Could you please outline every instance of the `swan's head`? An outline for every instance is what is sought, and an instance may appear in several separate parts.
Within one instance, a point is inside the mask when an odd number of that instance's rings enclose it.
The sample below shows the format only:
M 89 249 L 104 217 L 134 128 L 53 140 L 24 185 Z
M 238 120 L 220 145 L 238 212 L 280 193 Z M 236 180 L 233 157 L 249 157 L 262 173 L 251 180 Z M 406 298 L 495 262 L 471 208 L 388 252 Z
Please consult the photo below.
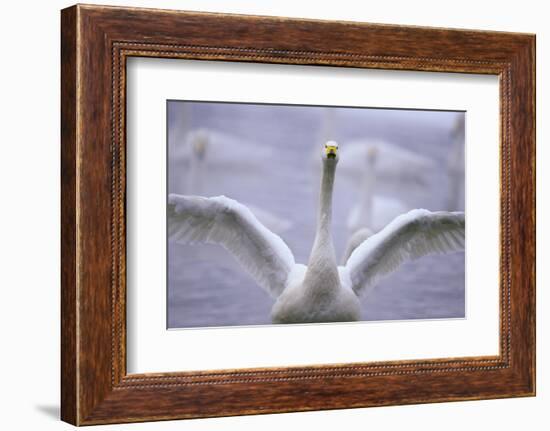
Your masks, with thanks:
M 324 146 L 324 147 L 322 155 L 323 160 L 337 162 L 338 160 L 338 143 L 334 141 L 327 141 Z
M 191 139 L 191 147 L 193 152 L 198 159 L 203 160 L 206 154 L 209 141 L 208 133 L 204 130 L 197 130 L 192 134 Z
M 378 155 L 379 150 L 378 149 L 376 146 L 370 146 L 367 151 L 367 164 L 370 165 L 374 165 L 376 162 Z

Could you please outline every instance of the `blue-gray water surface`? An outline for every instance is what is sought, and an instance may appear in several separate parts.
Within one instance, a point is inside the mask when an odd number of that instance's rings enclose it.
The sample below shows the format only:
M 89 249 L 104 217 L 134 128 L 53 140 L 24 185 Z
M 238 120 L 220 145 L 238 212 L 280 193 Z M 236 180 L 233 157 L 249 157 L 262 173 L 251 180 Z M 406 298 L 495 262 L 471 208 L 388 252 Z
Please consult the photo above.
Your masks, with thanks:
M 427 174 L 423 190 L 395 189 L 391 196 L 406 202 L 407 206 L 437 210 L 464 210 L 464 196 L 449 196 L 454 190 L 449 184 L 448 161 L 456 141 L 453 131 L 458 121 L 464 123 L 464 114 L 455 112 L 349 108 L 333 108 L 327 128 L 327 108 L 317 107 L 168 101 L 169 159 L 168 193 L 186 193 L 189 189 L 188 162 L 182 162 L 174 156 L 189 130 L 201 128 L 230 136 L 225 146 L 215 147 L 219 154 L 214 154 L 217 165 L 203 172 L 201 194 L 211 196 L 222 194 L 261 209 L 291 223 L 291 227 L 279 234 L 293 252 L 297 263 L 307 263 L 314 236 L 316 219 L 318 171 L 313 165 L 318 161 L 313 155 L 320 150 L 323 138 L 336 139 L 343 149 L 348 141 L 359 139 L 381 139 L 434 160 L 434 167 Z M 215 245 L 188 246 L 168 243 L 168 328 L 269 324 L 273 300 L 245 273 L 225 250 Z M 363 320 L 391 320 L 465 317 L 465 265 L 464 252 L 443 255 L 431 255 L 404 264 L 398 270 L 383 278 L 369 294 L 361 298 Z M 334 196 L 333 231 L 336 253 L 341 257 L 349 235 L 346 223 L 350 210 L 357 201 L 357 191 L 337 175 Z M 238 142 L 249 143 L 241 148 Z M 450 209 L 449 201 L 455 202 Z

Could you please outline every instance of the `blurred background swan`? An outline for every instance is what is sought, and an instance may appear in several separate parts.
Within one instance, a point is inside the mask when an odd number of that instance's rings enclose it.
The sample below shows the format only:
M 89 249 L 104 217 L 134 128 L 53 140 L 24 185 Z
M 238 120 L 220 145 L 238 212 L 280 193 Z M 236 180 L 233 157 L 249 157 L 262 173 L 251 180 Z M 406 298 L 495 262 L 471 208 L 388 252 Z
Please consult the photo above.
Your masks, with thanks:
M 170 152 L 169 156 L 171 172 L 169 171 L 170 189 L 181 194 L 191 195 L 212 196 L 223 192 L 223 185 L 226 178 L 233 175 L 250 176 L 249 181 L 254 181 L 254 176 L 258 177 L 262 174 L 255 160 L 270 158 L 272 149 L 248 142 L 244 139 L 226 132 L 221 132 L 211 128 L 192 128 L 192 111 L 188 104 L 178 104 L 173 114 L 177 118 L 170 122 L 168 137 Z M 272 231 L 279 233 L 289 228 L 291 223 L 287 220 L 281 218 L 274 214 L 251 203 L 246 203 L 248 207 L 261 222 Z
M 356 203 L 350 211 L 347 224 L 351 234 L 363 227 L 378 231 L 395 217 L 413 208 L 418 203 L 415 195 L 429 193 L 429 177 L 434 169 L 435 162 L 432 158 L 418 152 L 408 150 L 409 142 L 404 142 L 406 146 L 400 147 L 373 133 L 370 128 L 362 128 L 361 134 L 346 140 L 341 152 L 340 174 L 346 187 L 352 187 L 357 194 Z M 341 141 L 348 130 L 343 130 L 342 119 L 353 114 L 357 114 L 357 110 L 348 110 L 323 108 L 322 123 L 319 136 L 321 142 L 332 139 Z M 409 144 L 415 149 L 415 143 Z
M 345 262 L 353 250 L 364 240 L 380 230 L 396 217 L 401 214 L 418 207 L 419 201 L 413 197 L 429 192 L 429 177 L 434 168 L 435 163 L 433 159 L 390 143 L 386 140 L 371 136 L 366 127 L 361 137 L 352 139 L 346 142 L 341 151 L 342 157 L 340 174 L 346 187 L 350 187 L 356 193 L 355 202 L 349 209 L 347 220 L 348 232 L 348 239 L 341 262 Z M 337 113 L 342 111 L 324 107 L 320 132 L 321 142 L 327 139 L 339 139 L 343 132 L 339 128 Z
M 233 133 L 215 130 L 215 125 L 208 127 L 193 127 L 193 112 L 192 105 L 185 103 L 174 103 L 169 111 L 168 131 L 169 165 L 169 188 L 172 192 L 188 195 L 215 196 L 224 192 L 224 185 L 230 177 L 238 175 L 250 181 L 255 181 L 263 174 L 255 161 L 271 157 L 272 149 L 253 144 Z M 229 272 L 239 271 L 234 264 L 234 260 L 220 247 L 204 244 L 196 247 L 194 258 L 199 261 L 209 261 L 217 267 Z M 282 233 L 291 226 L 291 222 L 253 203 L 246 201 L 244 202 L 257 218 L 269 229 L 276 233 Z
M 289 228 L 279 234 L 292 250 L 297 260 L 307 261 L 315 232 L 315 217 L 310 210 L 316 206 L 317 190 L 312 187 L 311 156 L 318 148 L 327 111 L 325 107 L 170 101 L 168 105 L 168 124 L 169 144 L 177 131 L 175 111 L 189 110 L 193 123 L 184 130 L 183 137 L 191 130 L 212 130 L 252 145 L 242 151 L 233 151 L 233 144 L 220 142 L 222 150 L 209 152 L 214 157 L 230 158 L 237 168 L 212 161 L 212 171 L 221 170 L 222 180 L 202 182 L 209 196 L 222 194 L 239 201 L 266 210 L 291 223 Z M 365 172 L 369 162 L 369 150 L 353 150 L 356 141 L 387 142 L 389 150 L 378 150 L 371 154 L 377 173 L 373 200 L 391 202 L 402 209 L 423 208 L 433 211 L 445 209 L 450 191 L 447 163 L 453 143 L 451 131 L 456 121 L 464 121 L 464 113 L 454 112 L 412 111 L 384 109 L 334 108 L 333 138 L 340 142 L 340 168 L 346 164 L 347 153 L 359 163 L 359 153 L 363 151 L 362 168 L 352 167 L 349 178 L 344 174 L 336 179 L 333 223 L 334 248 L 337 256 L 343 256 L 350 236 L 350 219 L 353 208 L 367 200 L 369 193 L 359 194 L 361 184 L 370 181 Z M 217 264 L 208 259 L 209 255 L 197 253 L 197 247 L 168 243 L 168 328 L 268 324 L 272 301 L 222 248 L 216 253 L 225 254 L 232 267 Z M 464 317 L 464 253 L 455 253 L 447 256 L 429 256 L 411 266 L 406 264 L 387 278 L 367 297 L 361 299 L 361 312 L 370 320 L 383 320 Z M 430 160 L 430 167 L 420 174 L 421 180 L 408 183 L 405 175 L 405 185 L 392 187 L 378 184 L 390 170 L 396 170 L 398 164 L 409 166 L 399 156 L 402 151 L 421 160 Z M 186 155 L 177 157 L 169 145 L 169 164 L 168 193 L 186 194 L 186 167 L 190 163 Z M 374 211 L 371 216 L 374 225 L 383 224 L 383 218 Z M 413 168 L 406 174 L 419 175 Z M 385 204 L 376 203 L 376 207 L 383 208 Z
M 339 169 L 345 187 L 352 187 L 356 194 L 356 203 L 350 210 L 347 224 L 351 234 L 363 227 L 378 231 L 396 216 L 417 206 L 418 200 L 414 196 L 429 192 L 429 177 L 434 169 L 435 161 L 430 157 L 394 144 L 374 134 L 366 127 L 361 130 L 361 135 L 346 139 L 341 151 L 341 161 Z M 336 109 L 323 108 L 320 142 L 333 139 L 342 141 L 345 131 L 339 121 L 342 117 L 356 112 L 352 110 L 345 111 Z M 410 143 L 411 147 L 416 148 L 415 143 Z
M 464 210 L 465 186 L 465 121 L 457 116 L 453 127 L 450 132 L 452 143 L 452 147 L 449 154 L 447 165 L 449 180 L 449 188 L 448 199 L 446 209 L 451 211 Z

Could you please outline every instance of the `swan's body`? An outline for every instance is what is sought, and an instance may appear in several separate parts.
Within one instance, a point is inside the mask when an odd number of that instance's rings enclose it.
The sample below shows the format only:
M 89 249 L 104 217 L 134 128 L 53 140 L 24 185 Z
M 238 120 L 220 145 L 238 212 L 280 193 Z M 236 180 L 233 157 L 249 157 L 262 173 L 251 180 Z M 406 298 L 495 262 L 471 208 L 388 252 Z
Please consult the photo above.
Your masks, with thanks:
M 317 227 L 314 243 L 307 266 L 295 263 L 293 254 L 283 240 L 260 223 L 249 209 L 235 201 L 222 196 L 210 198 L 170 195 L 168 209 L 168 235 L 170 240 L 188 243 L 217 243 L 226 248 L 249 273 L 275 300 L 271 315 L 273 323 L 295 323 L 352 321 L 361 319 L 358 295 L 367 290 L 380 277 L 393 270 L 404 261 L 437 252 L 442 253 L 464 249 L 464 213 L 432 213 L 426 210 L 415 210 L 399 216 L 381 231 L 370 237 L 355 249 L 344 266 L 337 266 L 331 234 L 332 196 L 335 171 L 338 160 L 337 144 L 329 142 L 325 147 Z
M 273 306 L 271 315 L 273 323 L 295 323 L 356 321 L 361 319 L 361 311 L 359 299 L 352 289 L 351 284 L 342 267 L 338 268 L 337 277 L 329 277 L 323 280 L 322 273 L 314 280 L 308 281 L 318 283 L 317 288 L 306 288 L 314 284 L 306 284 L 307 265 L 296 264 L 290 276 L 286 287 Z M 339 285 L 337 289 L 333 287 Z
M 342 177 L 351 180 L 353 184 L 359 184 L 363 181 L 365 170 L 365 162 L 371 153 L 376 153 L 376 162 L 370 173 L 376 181 L 376 188 L 372 189 L 377 193 L 391 194 L 398 190 L 409 189 L 423 190 L 427 182 L 426 176 L 434 168 L 434 161 L 429 158 L 422 156 L 400 147 L 381 140 L 355 140 L 348 143 L 341 153 L 342 162 L 339 171 Z

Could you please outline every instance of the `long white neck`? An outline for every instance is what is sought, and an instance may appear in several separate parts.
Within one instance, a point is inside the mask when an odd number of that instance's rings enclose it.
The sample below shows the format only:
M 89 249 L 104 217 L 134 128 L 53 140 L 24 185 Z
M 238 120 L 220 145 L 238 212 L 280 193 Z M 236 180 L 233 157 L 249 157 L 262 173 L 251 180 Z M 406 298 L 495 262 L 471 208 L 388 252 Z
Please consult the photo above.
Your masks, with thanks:
M 336 166 L 335 162 L 329 159 L 323 161 L 320 192 L 318 213 L 316 238 L 331 238 L 332 203 L 333 190 Z
M 336 291 L 340 288 L 340 284 L 336 258 L 333 243 L 331 231 L 332 207 L 332 197 L 336 165 L 336 161 L 328 159 L 323 161 L 323 169 L 322 173 L 316 235 L 315 238 L 303 284 L 305 289 L 316 295 L 325 295 Z
M 204 172 L 205 168 L 204 164 L 204 159 L 193 153 L 190 159 L 190 164 L 187 179 L 188 189 L 186 193 L 196 195 L 200 195 L 204 194 Z
M 359 216 L 359 220 L 361 227 L 365 226 L 371 228 L 373 227 L 373 198 L 376 182 L 373 163 L 368 163 L 361 182 L 361 187 L 362 195 L 360 199 Z

